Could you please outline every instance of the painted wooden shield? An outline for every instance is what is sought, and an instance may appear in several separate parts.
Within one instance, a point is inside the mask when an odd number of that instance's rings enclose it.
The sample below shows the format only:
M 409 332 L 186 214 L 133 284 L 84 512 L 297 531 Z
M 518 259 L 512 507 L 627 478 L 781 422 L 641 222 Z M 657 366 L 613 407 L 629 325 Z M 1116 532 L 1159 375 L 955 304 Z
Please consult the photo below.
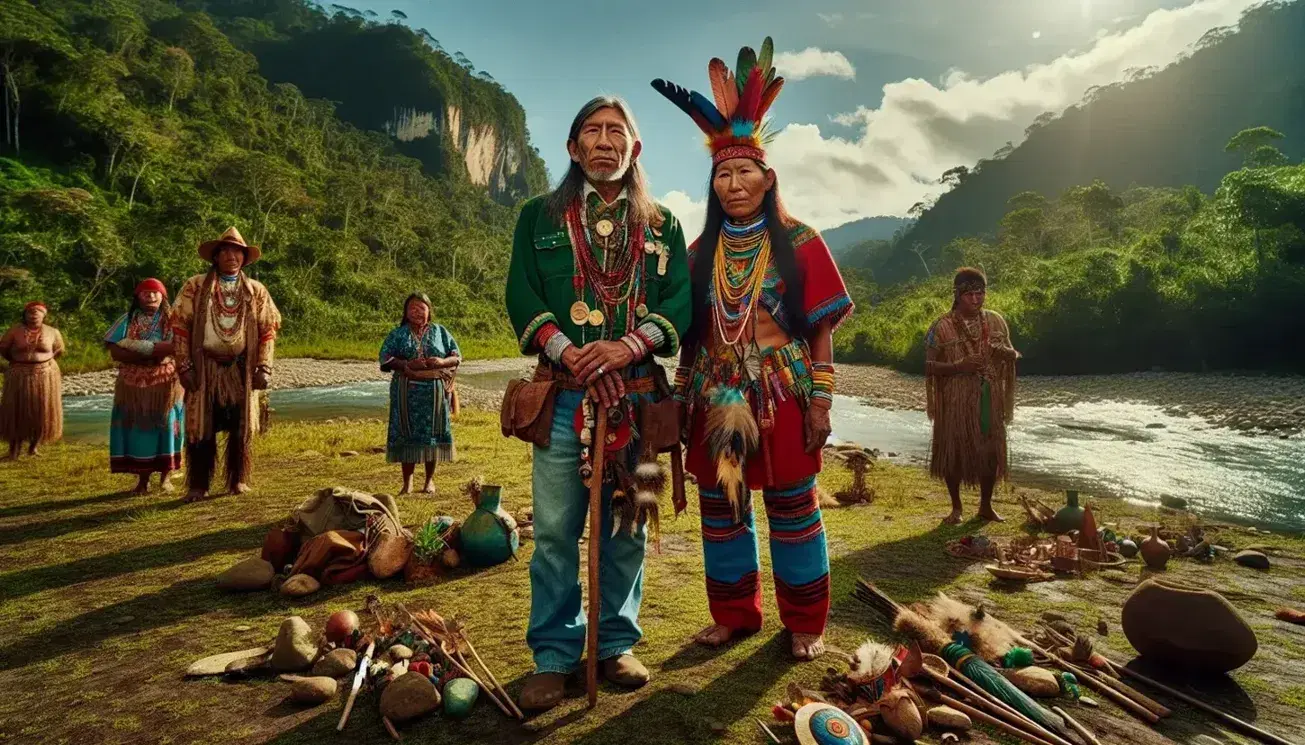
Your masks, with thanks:
M 862 729 L 849 715 L 832 705 L 823 703 L 813 703 L 803 706 L 795 715 L 795 730 L 800 745 L 868 745 L 868 741 Z

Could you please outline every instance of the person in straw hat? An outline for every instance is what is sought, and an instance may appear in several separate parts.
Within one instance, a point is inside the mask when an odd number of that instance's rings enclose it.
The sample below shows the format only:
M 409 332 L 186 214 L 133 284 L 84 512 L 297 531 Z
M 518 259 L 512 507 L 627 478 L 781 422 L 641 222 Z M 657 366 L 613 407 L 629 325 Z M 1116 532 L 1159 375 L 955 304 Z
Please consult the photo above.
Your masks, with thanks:
M 172 316 L 177 368 L 185 394 L 186 451 L 188 491 L 184 501 L 191 502 L 207 499 L 217 452 L 217 432 L 227 431 L 226 471 L 228 491 L 233 494 L 248 492 L 251 440 L 259 430 L 262 392 L 270 385 L 275 341 L 282 317 L 264 285 L 246 275 L 242 268 L 256 262 L 262 253 L 257 246 L 248 245 L 233 226 L 218 239 L 201 243 L 198 255 L 212 265 L 208 272 L 190 278 L 181 289 Z
M 0 339 L 0 357 L 8 361 L 9 366 L 4 378 L 3 392 L 0 396 L 0 438 L 9 443 L 8 461 L 17 459 L 22 443 L 27 442 L 29 455 L 38 455 L 38 445 L 59 440 L 62 436 L 63 419 L 61 389 L 61 375 L 57 359 L 64 353 L 64 342 L 59 330 L 44 323 L 48 308 L 38 300 L 25 304 L 21 322 L 9 329 Z

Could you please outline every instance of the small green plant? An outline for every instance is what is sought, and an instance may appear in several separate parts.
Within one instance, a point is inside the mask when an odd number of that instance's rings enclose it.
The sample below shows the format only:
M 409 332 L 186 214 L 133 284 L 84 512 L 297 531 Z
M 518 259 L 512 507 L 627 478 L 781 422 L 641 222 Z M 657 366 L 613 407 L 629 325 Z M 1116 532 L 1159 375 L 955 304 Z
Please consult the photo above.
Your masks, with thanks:
M 418 561 L 426 563 L 434 562 L 448 545 L 443 537 L 447 534 L 450 526 L 446 521 L 431 517 L 413 534 L 413 550 L 414 556 Z

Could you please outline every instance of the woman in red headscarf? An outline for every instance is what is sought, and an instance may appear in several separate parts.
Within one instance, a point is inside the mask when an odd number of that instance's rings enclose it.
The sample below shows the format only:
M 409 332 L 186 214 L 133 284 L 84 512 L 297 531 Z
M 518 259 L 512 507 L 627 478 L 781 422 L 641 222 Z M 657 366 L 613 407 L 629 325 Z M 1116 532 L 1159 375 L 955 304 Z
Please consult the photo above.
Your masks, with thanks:
M 48 308 L 42 303 L 34 301 L 24 307 L 22 322 L 11 327 L 0 339 L 0 357 L 9 362 L 0 399 L 0 439 L 9 443 L 8 460 L 17 459 L 22 442 L 28 442 L 30 455 L 37 455 L 38 444 L 59 440 L 62 436 L 61 374 L 56 359 L 64 353 L 64 342 L 58 330 L 44 323 Z
M 160 486 L 164 492 L 171 492 L 170 474 L 181 467 L 184 442 L 184 415 L 183 396 L 173 358 L 173 335 L 166 287 L 158 279 L 143 280 L 136 288 L 130 309 L 111 328 L 105 337 L 105 343 L 113 359 L 120 363 L 115 391 L 110 431 L 110 472 L 135 474 L 139 479 L 133 494 L 148 493 L 150 475 L 160 473 Z

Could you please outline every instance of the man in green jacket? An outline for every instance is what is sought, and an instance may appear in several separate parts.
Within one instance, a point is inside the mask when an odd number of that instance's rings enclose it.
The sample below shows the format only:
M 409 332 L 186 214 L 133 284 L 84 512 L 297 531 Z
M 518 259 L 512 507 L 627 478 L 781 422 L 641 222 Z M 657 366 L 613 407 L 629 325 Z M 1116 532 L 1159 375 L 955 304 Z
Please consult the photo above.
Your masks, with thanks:
M 639 159 L 641 148 L 636 123 L 625 101 L 603 96 L 586 103 L 572 122 L 566 145 L 572 162 L 557 190 L 526 203 L 517 223 L 506 291 L 507 307 L 523 354 L 540 354 L 540 374 L 559 382 L 548 448 L 535 446 L 532 466 L 535 548 L 530 568 L 532 599 L 527 639 L 536 667 L 521 696 L 521 708 L 544 710 L 561 701 L 568 676 L 580 666 L 587 633 L 579 574 L 579 541 L 585 529 L 589 494 L 582 473 L 593 472 L 593 420 L 599 404 L 612 410 L 604 458 L 622 458 L 621 468 L 606 468 L 605 474 L 617 480 L 605 488 L 600 553 L 600 616 L 598 655 L 605 677 L 621 686 L 639 687 L 648 681 L 648 670 L 630 652 L 642 635 L 637 619 L 641 600 L 647 521 L 629 521 L 637 506 L 628 479 L 632 473 L 647 473 L 632 462 L 641 449 L 630 423 L 648 400 L 666 396 L 665 375 L 652 357 L 674 357 L 690 320 L 691 296 L 684 234 L 676 218 L 651 198 Z

